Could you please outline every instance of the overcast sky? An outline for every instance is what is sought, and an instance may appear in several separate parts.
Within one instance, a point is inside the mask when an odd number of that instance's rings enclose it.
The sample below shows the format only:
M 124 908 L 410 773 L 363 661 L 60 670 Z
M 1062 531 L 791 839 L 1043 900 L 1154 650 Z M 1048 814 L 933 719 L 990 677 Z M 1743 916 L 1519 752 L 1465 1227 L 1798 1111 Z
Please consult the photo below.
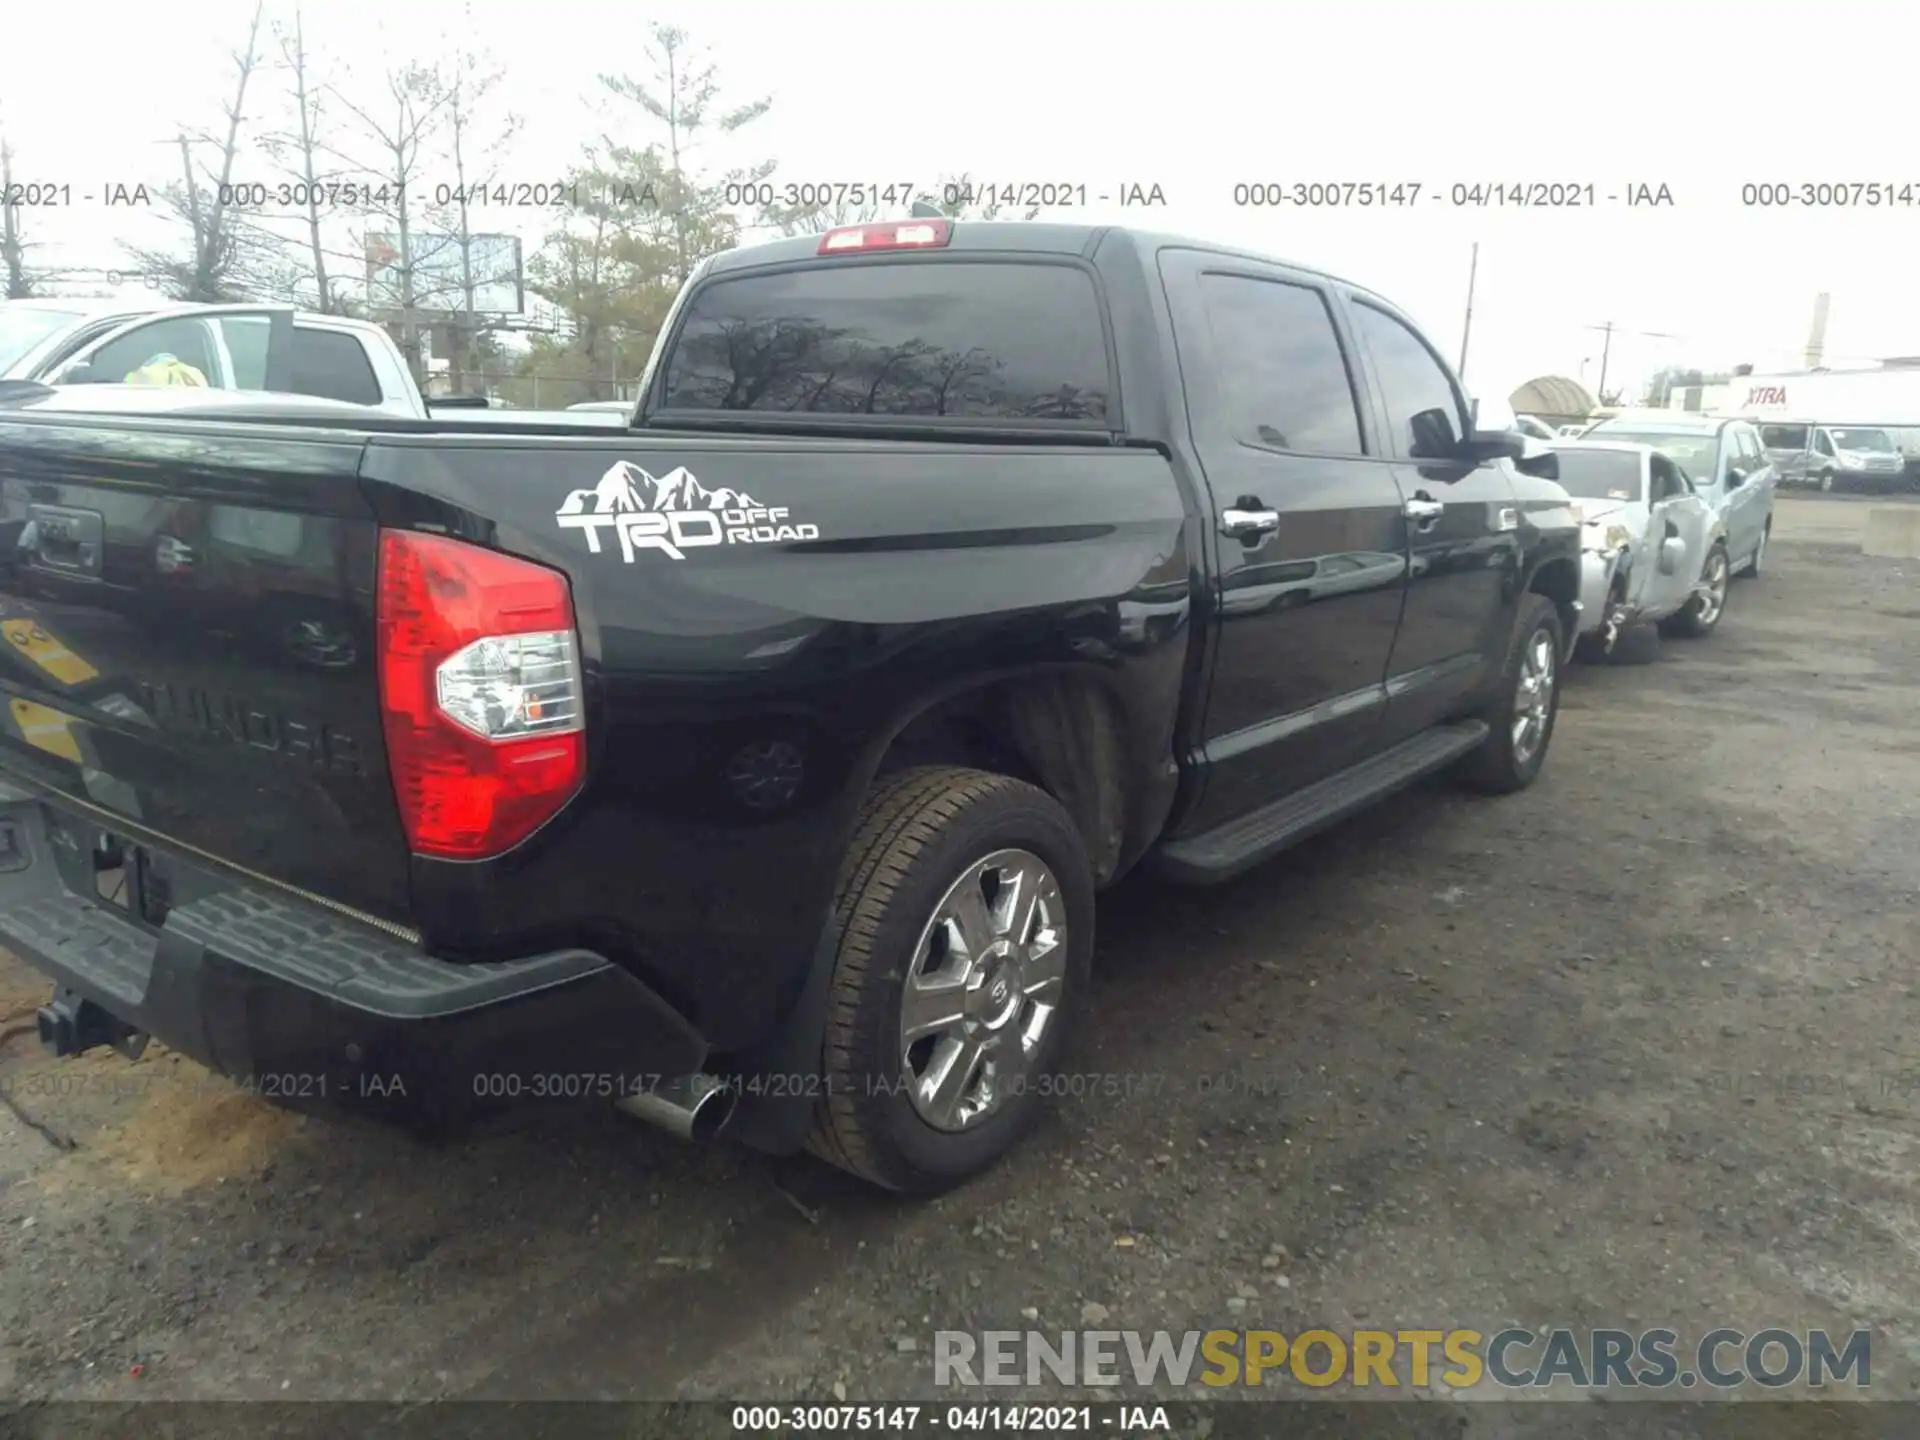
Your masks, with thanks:
M 741 101 L 770 95 L 772 112 L 700 160 L 715 166 L 772 157 L 786 181 L 934 180 L 964 170 L 980 180 L 1067 182 L 1112 195 L 1123 182 L 1162 187 L 1164 212 L 1091 205 L 1080 218 L 1130 222 L 1242 244 L 1362 282 L 1407 307 L 1458 360 L 1472 243 L 1481 244 L 1467 376 L 1470 389 L 1493 395 L 1542 372 L 1598 378 L 1601 322 L 1616 323 L 1608 381 L 1632 384 L 1662 364 L 1797 366 L 1818 291 L 1832 292 L 1827 363 L 1920 351 L 1920 158 L 1914 154 L 1911 88 L 1893 5 L 1781 6 L 1365 3 L 1278 7 L 1244 3 L 1131 4 L 720 0 L 616 6 L 577 0 L 474 0 L 470 8 L 329 0 L 306 7 L 308 39 L 333 81 L 362 96 L 397 56 L 446 57 L 451 25 L 509 67 L 501 95 L 526 121 L 502 175 L 535 182 L 559 176 L 606 121 L 593 108 L 599 70 L 644 74 L 647 21 L 680 23 L 718 64 L 725 91 Z M 77 202 L 114 181 L 160 183 L 174 172 L 173 132 L 216 125 L 253 0 L 198 0 L 190 7 L 113 6 L 80 27 L 74 10 L 18 6 L 0 51 L 0 123 L 16 151 L 15 180 L 72 183 L 75 207 L 26 215 L 41 263 L 114 265 L 122 241 L 152 236 L 135 214 Z M 1420 182 L 1417 208 L 1343 212 L 1235 207 L 1234 185 L 1265 180 Z M 1743 207 L 1745 182 L 1880 181 L 1913 188 L 1910 208 L 1805 211 Z M 1454 183 L 1591 182 L 1598 208 L 1540 211 L 1452 206 Z M 1628 187 L 1669 188 L 1671 208 L 1628 209 Z M 277 106 L 278 75 L 265 75 L 252 111 Z M 542 217 L 521 211 L 508 226 L 536 239 Z M 91 25 L 79 82 L 71 61 Z

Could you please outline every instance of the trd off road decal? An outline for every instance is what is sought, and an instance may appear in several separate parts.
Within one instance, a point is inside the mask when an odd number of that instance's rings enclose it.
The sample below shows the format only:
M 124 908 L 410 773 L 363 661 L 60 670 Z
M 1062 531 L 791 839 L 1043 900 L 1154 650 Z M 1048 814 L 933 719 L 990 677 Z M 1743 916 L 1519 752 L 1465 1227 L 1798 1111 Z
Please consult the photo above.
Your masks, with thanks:
M 632 563 L 638 550 L 655 549 L 676 560 L 684 559 L 686 548 L 818 539 L 818 525 L 790 523 L 788 508 L 764 506 L 748 494 L 725 487 L 709 490 L 682 466 L 657 478 L 629 461 L 614 464 L 593 488 L 570 492 L 555 515 L 559 527 L 584 531 L 590 553 L 601 553 L 601 531 L 611 527 L 619 539 L 624 562 Z

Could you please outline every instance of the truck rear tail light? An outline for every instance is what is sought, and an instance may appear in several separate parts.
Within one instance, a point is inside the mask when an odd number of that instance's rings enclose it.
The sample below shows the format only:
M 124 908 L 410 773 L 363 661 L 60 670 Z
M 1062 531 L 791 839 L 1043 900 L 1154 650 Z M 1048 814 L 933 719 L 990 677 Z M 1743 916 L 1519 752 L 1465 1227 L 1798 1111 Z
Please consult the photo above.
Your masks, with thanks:
M 945 219 L 917 219 L 907 221 L 866 224 L 830 230 L 822 237 L 817 253 L 821 255 L 919 248 L 936 248 L 948 245 L 951 238 L 951 223 Z
M 574 612 L 566 576 L 543 566 L 447 537 L 399 530 L 381 532 L 376 608 L 380 692 L 390 772 L 410 846 L 418 855 L 477 860 L 507 851 L 552 818 L 576 793 L 584 776 L 583 691 Z

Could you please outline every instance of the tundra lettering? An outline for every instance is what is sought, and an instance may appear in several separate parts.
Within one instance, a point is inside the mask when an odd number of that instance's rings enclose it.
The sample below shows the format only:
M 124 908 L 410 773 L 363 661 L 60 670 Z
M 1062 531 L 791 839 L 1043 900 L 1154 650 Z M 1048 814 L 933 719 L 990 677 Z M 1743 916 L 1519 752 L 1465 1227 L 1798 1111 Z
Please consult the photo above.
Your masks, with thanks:
M 144 710 L 161 727 L 207 740 L 236 743 L 298 759 L 320 768 L 347 775 L 363 773 L 358 748 L 351 738 L 326 725 L 286 718 L 242 697 L 215 693 L 191 687 L 137 680 L 134 687 Z

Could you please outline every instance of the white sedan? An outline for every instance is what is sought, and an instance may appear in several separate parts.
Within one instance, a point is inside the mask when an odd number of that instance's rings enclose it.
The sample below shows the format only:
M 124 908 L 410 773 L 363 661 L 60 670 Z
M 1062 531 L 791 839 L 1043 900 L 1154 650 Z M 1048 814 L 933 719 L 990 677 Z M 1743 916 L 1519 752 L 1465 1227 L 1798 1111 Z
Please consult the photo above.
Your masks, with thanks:
M 1582 525 L 1582 625 L 1577 647 L 1586 659 L 1614 658 L 1629 631 L 1645 636 L 1634 649 L 1635 658 L 1650 658 L 1657 644 L 1650 626 L 1672 635 L 1701 638 L 1714 630 L 1724 612 L 1731 573 L 1722 517 L 1675 462 L 1649 445 L 1580 439 L 1555 443 L 1561 486 L 1566 489 Z

